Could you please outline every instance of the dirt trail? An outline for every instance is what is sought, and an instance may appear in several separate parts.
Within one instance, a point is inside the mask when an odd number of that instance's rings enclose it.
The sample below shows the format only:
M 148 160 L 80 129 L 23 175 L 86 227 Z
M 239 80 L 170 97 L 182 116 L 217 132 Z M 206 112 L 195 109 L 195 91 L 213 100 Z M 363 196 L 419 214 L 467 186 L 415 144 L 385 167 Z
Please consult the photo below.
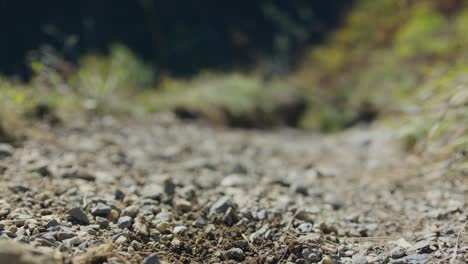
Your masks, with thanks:
M 409 169 L 407 156 L 400 148 L 395 135 L 390 131 L 376 127 L 356 128 L 336 135 L 326 136 L 291 130 L 263 131 L 226 130 L 199 124 L 181 123 L 169 115 L 160 115 L 143 120 L 121 121 L 109 117 L 91 120 L 76 119 L 71 125 L 54 129 L 38 128 L 47 136 L 31 138 L 20 147 L 0 146 L 0 237 L 8 241 L 17 240 L 33 246 L 26 249 L 50 258 L 51 263 L 140 263 L 238 263 L 447 263 L 455 257 L 454 263 L 461 263 L 468 258 L 466 235 L 458 233 L 467 219 L 465 195 L 467 191 L 465 179 L 444 175 L 442 169 L 448 164 L 433 164 L 425 168 Z M 0 260 L 5 252 L 0 249 Z

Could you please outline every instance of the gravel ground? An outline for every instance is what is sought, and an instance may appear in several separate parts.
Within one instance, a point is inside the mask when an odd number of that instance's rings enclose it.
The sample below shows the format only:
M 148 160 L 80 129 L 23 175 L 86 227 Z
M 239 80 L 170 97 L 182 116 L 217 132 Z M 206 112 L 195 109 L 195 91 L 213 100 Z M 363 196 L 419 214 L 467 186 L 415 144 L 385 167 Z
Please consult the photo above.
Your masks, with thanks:
M 292 130 L 264 131 L 227 130 L 194 123 L 181 123 L 169 115 L 159 115 L 142 120 L 123 121 L 108 117 L 89 120 L 77 119 L 62 127 L 50 129 L 43 125 L 38 126 L 39 133 L 17 147 L 0 143 L 0 263 L 294 263 L 464 263 L 468 257 L 467 235 L 460 231 L 468 219 L 465 196 L 467 189 L 466 178 L 443 174 L 446 164 L 432 164 L 422 168 L 410 169 L 411 158 L 403 153 L 391 132 L 377 128 L 356 128 L 330 137 Z

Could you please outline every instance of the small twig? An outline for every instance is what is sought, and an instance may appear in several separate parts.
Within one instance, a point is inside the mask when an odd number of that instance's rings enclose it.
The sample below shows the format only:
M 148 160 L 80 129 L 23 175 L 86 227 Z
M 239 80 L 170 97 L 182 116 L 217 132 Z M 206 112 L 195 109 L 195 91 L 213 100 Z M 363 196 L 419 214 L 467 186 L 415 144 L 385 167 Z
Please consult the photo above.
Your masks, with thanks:
M 291 218 L 288 223 L 286 227 L 286 230 L 289 230 L 292 224 L 292 223 L 299 213 L 303 211 L 302 210 L 301 208 L 298 208 L 295 212 L 291 217 Z
M 245 234 L 241 234 L 241 235 L 244 239 L 254 251 L 258 254 L 258 250 L 257 249 L 253 244 L 248 238 Z
M 286 256 L 289 249 L 289 248 L 285 243 L 284 246 L 286 246 L 286 249 L 281 257 L 278 262 L 278 263 L 282 263 L 281 262 L 285 257 Z
M 448 254 L 443 251 L 443 250 L 439 251 L 443 254 L 443 258 L 444 260 L 448 259 L 447 255 Z M 441 241 L 439 240 L 437 243 L 437 244 L 439 248 L 443 248 L 443 245 L 441 245 Z
M 457 236 L 457 239 L 454 251 L 452 257 L 450 261 L 450 263 L 455 263 L 457 256 L 459 244 L 461 239 L 461 235 L 464 231 L 467 225 L 468 221 L 466 221 L 460 229 Z
M 87 206 L 87 193 L 85 193 L 83 197 L 83 208 L 86 208 Z

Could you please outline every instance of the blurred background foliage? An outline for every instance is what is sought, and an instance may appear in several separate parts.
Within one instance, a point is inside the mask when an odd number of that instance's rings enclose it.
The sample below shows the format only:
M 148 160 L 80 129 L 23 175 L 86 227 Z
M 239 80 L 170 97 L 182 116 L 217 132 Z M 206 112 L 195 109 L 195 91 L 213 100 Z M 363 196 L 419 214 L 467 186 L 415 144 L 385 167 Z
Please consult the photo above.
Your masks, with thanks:
M 2 116 L 18 115 L 50 117 L 52 112 L 59 117 L 71 112 L 141 114 L 170 110 L 183 119 L 204 118 L 215 124 L 242 127 L 263 128 L 286 125 L 329 132 L 338 131 L 354 125 L 372 122 L 376 119 L 399 130 L 408 150 L 449 152 L 466 149 L 468 101 L 468 2 L 461 0 L 403 0 L 307 1 L 303 0 L 285 1 L 266 0 L 223 3 L 216 1 L 161 1 L 142 0 L 134 1 L 107 1 L 83 1 L 79 4 L 50 1 L 51 9 L 44 12 L 52 17 L 43 21 L 43 13 L 24 10 L 20 1 L 4 3 L 0 10 L 7 11 L 18 8 L 30 15 L 29 22 L 7 27 L 11 40 L 0 43 L 1 68 L 5 74 L 0 80 Z M 11 22 L 15 12 L 6 12 L 1 17 Z M 20 41 L 23 33 L 30 33 L 30 42 Z M 41 10 L 48 4 L 29 3 Z M 38 32 L 43 32 L 48 37 L 44 40 Z
M 91 0 L 73 1 L 47 0 L 43 1 L 4 0 L 0 2 L 0 25 L 2 32 L 9 39 L 0 43 L 1 71 L 8 73 L 16 73 L 24 71 L 24 56 L 28 51 L 42 49 L 45 45 L 52 47 L 68 61 L 77 62 L 82 55 L 91 52 L 109 55 L 115 42 L 122 43 L 146 61 L 155 64 L 160 72 L 168 72 L 174 75 L 196 74 L 202 69 L 213 68 L 219 70 L 246 69 L 254 67 L 261 60 L 269 61 L 274 60 L 278 67 L 286 68 L 298 62 L 300 52 L 310 44 L 321 40 L 329 30 L 337 26 L 343 13 L 349 5 L 347 0 L 314 1 L 304 0 L 243 0 L 224 2 L 213 0 L 188 1 L 184 0 L 107 0 L 95 1 Z

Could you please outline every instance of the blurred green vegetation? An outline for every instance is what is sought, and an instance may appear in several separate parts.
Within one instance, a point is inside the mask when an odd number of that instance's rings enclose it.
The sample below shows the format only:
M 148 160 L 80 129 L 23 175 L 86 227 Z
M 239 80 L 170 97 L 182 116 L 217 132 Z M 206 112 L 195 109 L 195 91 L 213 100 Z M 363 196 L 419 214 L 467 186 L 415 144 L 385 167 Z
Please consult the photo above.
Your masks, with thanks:
M 289 76 L 277 76 L 266 78 L 260 74 L 261 70 L 245 73 L 202 72 L 191 79 L 175 79 L 161 73 L 159 80 L 155 80 L 153 67 L 145 63 L 122 45 L 114 46 L 108 56 L 90 55 L 82 58 L 76 70 L 66 74 L 42 61 L 34 61 L 31 66 L 36 72 L 35 79 L 26 84 L 0 78 L 0 101 L 3 115 L 10 116 L 9 112 L 29 116 L 42 104 L 48 105 L 60 115 L 72 112 L 144 114 L 159 111 L 173 111 L 183 117 L 202 117 L 218 124 L 248 127 L 268 127 L 285 124 L 329 132 L 336 131 L 364 121 L 371 121 L 377 114 L 382 122 L 399 130 L 408 150 L 420 152 L 437 150 L 450 152 L 466 149 L 467 131 L 468 49 L 468 3 L 460 0 L 439 1 L 435 0 L 405 1 L 383 0 L 357 0 L 345 18 L 341 27 L 332 33 L 323 44 L 310 47 L 300 68 Z
M 181 80 L 167 79 L 162 82 L 158 93 L 148 92 L 140 95 L 141 101 L 145 101 L 149 111 L 169 110 L 192 116 L 201 116 L 207 118 L 215 123 L 246 127 L 269 127 L 290 122 L 294 123 L 299 120 L 289 119 L 288 114 L 299 116 L 296 112 L 303 106 L 303 95 L 300 90 L 292 88 L 286 82 L 279 80 L 265 81 L 258 75 L 252 75 L 236 73 L 208 73 L 201 73 L 198 77 L 188 80 Z
M 358 0 L 347 16 L 341 28 L 331 34 L 321 46 L 311 48 L 302 66 L 290 79 L 297 86 L 302 88 L 308 96 L 308 109 L 302 121 L 302 127 L 330 131 L 339 130 L 347 126 L 367 106 L 377 111 L 381 121 L 399 130 L 408 150 L 420 152 L 440 152 L 453 153 L 467 148 L 468 120 L 467 76 L 468 62 L 468 37 L 468 2 L 457 0 L 439 1 L 435 0 L 405 1 L 381 0 L 383 1 Z

